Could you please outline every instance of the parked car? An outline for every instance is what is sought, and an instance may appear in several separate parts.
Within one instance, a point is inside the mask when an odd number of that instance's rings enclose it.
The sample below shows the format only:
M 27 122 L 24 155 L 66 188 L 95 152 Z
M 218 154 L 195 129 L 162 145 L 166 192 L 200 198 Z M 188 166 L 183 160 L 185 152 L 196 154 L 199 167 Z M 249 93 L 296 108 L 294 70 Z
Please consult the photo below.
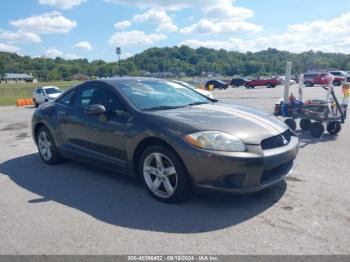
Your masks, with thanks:
M 337 76 L 344 77 L 344 80 L 345 78 L 347 82 L 350 82 L 350 72 L 340 71 L 330 71 L 329 73 L 333 75 L 333 76 Z
M 57 98 L 62 92 L 58 87 L 52 86 L 45 86 L 43 87 L 39 87 L 34 89 L 33 96 L 33 103 L 35 107 L 37 107 L 41 104 L 48 102 Z
M 211 189 L 229 192 L 255 192 L 271 186 L 283 180 L 293 169 L 293 162 L 298 152 L 299 143 L 296 135 L 282 122 L 272 115 L 250 108 L 210 99 L 184 86 L 161 79 L 123 77 L 123 78 L 89 81 L 67 90 L 58 98 L 37 108 L 32 119 L 32 134 L 42 160 L 49 165 L 60 163 L 64 157 L 114 170 L 120 173 L 141 178 L 148 192 L 156 199 L 167 202 L 175 202 L 187 199 L 193 189 Z
M 220 80 L 210 80 L 206 82 L 205 87 L 208 91 L 209 90 L 209 86 L 212 85 L 213 85 L 214 89 L 227 89 L 229 86 L 229 84 L 224 82 Z
M 243 78 L 233 78 L 231 81 L 231 86 L 240 87 L 240 86 L 244 86 L 245 84 L 248 80 Z
M 281 84 L 281 81 L 277 78 L 260 78 L 259 76 L 259 78 L 246 82 L 245 85 L 246 88 L 254 88 L 257 86 L 265 86 L 268 88 L 273 88 L 276 86 Z
M 175 80 L 171 80 L 174 82 L 180 84 L 184 86 L 192 89 L 212 99 L 214 99 L 214 97 L 212 93 L 206 90 L 200 88 L 196 88 L 196 87 L 184 81 Z
M 310 72 L 312 73 L 304 73 L 304 85 L 307 87 L 311 87 L 315 85 L 326 85 L 329 83 L 330 75 L 331 74 L 325 73 L 320 73 L 316 72 L 314 73 Z M 345 78 L 340 76 L 333 76 L 333 85 L 338 86 L 340 86 L 345 80 Z

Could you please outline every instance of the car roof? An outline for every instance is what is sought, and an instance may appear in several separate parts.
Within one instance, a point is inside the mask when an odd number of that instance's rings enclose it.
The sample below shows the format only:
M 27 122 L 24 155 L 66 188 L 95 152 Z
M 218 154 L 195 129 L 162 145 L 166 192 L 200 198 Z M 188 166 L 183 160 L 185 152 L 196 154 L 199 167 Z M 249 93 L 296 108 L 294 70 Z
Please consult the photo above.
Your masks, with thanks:
M 55 88 L 60 89 L 58 87 L 54 86 L 45 86 L 40 88 L 44 89 Z
M 112 86 L 117 87 L 118 85 L 118 83 L 127 83 L 133 81 L 137 81 L 148 82 L 146 81 L 152 82 L 150 81 L 155 82 L 153 81 L 164 82 L 169 80 L 159 78 L 145 77 L 115 77 L 113 78 L 109 78 L 94 80 L 92 80 L 84 82 L 85 83 L 91 82 L 98 83 L 106 83 Z

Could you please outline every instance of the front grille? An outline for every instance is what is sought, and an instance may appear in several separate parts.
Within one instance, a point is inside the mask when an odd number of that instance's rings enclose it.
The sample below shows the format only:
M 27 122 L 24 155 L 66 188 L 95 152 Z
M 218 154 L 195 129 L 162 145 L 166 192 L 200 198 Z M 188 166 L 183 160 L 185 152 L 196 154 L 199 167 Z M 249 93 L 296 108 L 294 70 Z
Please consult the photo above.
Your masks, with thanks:
M 289 129 L 283 133 L 273 137 L 266 139 L 261 142 L 261 145 L 262 149 L 271 149 L 284 146 L 288 144 L 292 138 L 290 137 L 294 135 Z

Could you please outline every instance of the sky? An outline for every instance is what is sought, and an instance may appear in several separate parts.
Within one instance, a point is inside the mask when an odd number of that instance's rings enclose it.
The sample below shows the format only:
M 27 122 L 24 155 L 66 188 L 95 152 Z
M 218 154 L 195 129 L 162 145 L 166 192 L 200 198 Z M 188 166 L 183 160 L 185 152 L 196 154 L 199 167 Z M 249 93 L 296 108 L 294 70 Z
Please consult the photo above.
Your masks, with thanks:
M 85 58 L 116 61 L 115 47 L 122 47 L 122 60 L 151 47 L 179 46 L 186 45 L 195 48 L 202 46 L 217 49 L 233 50 L 242 52 L 263 50 L 270 47 L 297 53 L 310 50 L 316 51 L 350 53 L 350 0 L 209 0 L 10 0 L 1 3 L 0 30 L 0 51 L 16 52 L 22 55 L 28 55 L 33 57 L 44 56 L 53 58 L 60 57 L 67 59 Z

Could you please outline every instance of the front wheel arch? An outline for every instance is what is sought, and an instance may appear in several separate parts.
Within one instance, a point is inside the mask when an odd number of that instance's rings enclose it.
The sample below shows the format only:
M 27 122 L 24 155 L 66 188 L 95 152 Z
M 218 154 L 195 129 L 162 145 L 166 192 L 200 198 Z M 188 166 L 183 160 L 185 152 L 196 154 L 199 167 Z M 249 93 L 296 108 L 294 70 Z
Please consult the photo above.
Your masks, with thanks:
M 173 151 L 179 158 L 184 166 L 190 179 L 191 185 L 193 185 L 193 181 L 185 163 L 181 157 L 171 145 L 165 141 L 161 139 L 153 137 L 148 137 L 143 140 L 139 143 L 134 151 L 132 159 L 133 172 L 138 177 L 140 177 L 139 170 L 139 163 L 141 159 L 143 152 L 149 147 L 155 145 L 161 145 L 166 147 Z
M 44 124 L 40 122 L 41 123 L 37 123 L 34 128 L 34 134 L 33 132 L 34 138 L 35 143 L 37 143 L 37 140 L 38 132 L 40 129 L 41 128 L 44 126 L 47 128 L 48 127 Z

